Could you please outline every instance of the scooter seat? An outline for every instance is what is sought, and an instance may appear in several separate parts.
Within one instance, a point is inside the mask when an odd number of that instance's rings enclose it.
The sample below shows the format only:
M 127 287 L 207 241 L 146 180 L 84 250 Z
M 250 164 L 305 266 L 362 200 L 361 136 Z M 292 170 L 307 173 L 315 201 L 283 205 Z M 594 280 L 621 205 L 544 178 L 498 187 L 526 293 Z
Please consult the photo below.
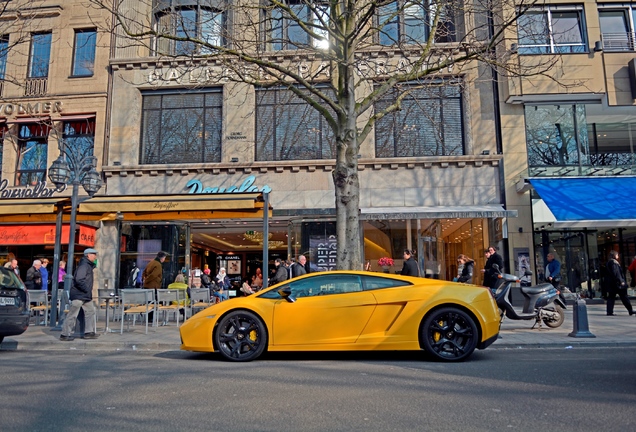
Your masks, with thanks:
M 527 287 L 521 287 L 521 291 L 524 293 L 531 295 L 538 294 L 542 292 L 546 292 L 555 288 L 549 283 L 542 283 L 540 284 L 535 286 Z

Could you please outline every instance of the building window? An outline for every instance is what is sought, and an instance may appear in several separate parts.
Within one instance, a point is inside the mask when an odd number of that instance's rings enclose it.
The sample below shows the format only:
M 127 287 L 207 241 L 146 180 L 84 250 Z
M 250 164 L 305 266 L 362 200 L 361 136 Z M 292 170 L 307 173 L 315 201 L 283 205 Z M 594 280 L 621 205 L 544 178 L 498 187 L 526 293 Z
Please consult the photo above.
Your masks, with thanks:
M 40 181 L 45 181 L 46 177 L 48 144 L 48 137 L 50 129 L 50 125 L 42 123 L 31 123 L 19 125 L 18 138 L 18 147 L 19 151 L 17 165 L 15 181 L 15 186 L 35 185 Z
M 52 35 L 49 31 L 48 33 L 41 33 L 33 34 L 32 37 L 29 66 L 28 78 L 43 78 L 48 77 L 50 57 Z
M 6 75 L 7 56 L 9 49 L 9 35 L 0 35 L 0 80 L 4 80 Z
M 632 4 L 618 4 L 607 4 L 599 5 L 599 16 L 601 35 L 604 51 L 632 51 L 636 49 L 635 40 L 636 5 Z
M 329 8 L 327 4 L 321 5 L 312 5 L 313 12 L 308 4 L 301 0 L 290 0 L 289 5 L 290 10 L 298 18 L 294 19 L 291 14 L 287 11 L 277 7 L 273 7 L 267 10 L 265 20 L 267 27 L 267 40 L 268 44 L 267 49 L 272 51 L 285 50 L 293 50 L 313 48 L 328 48 L 328 34 L 324 27 L 329 21 Z M 299 25 L 299 21 L 314 23 L 316 27 L 311 30 L 322 37 L 319 38 L 313 38 Z
M 0 123 L 0 180 L 2 180 L 3 179 L 2 174 L 2 169 L 3 161 L 4 139 L 7 133 L 8 129 L 7 124 L 5 123 Z
M 278 88 L 279 89 L 256 89 L 256 153 L 255 157 L 257 161 L 300 160 L 319 159 L 334 159 L 336 154 L 335 139 L 331 129 L 322 115 L 290 90 Z M 326 109 L 326 104 L 322 104 Z
M 379 35 L 379 44 L 384 45 L 415 44 L 425 43 L 429 37 L 430 29 L 435 19 L 435 12 L 440 14 L 434 42 L 456 42 L 456 32 L 452 1 L 445 4 L 441 9 L 437 10 L 438 6 L 434 1 L 412 2 L 401 0 L 380 7 L 378 13 Z
M 375 128 L 376 157 L 410 157 L 464 155 L 464 138 L 462 93 L 460 83 L 454 81 L 443 83 L 439 82 L 433 83 L 422 88 L 413 89 L 407 97 L 403 100 L 401 109 L 388 114 L 377 122 Z M 408 87 L 396 89 L 384 95 L 374 106 L 376 112 L 380 112 L 386 109 L 395 102 L 399 94 L 408 89 Z
M 63 123 L 63 139 L 67 148 L 72 155 L 81 155 L 82 157 L 93 156 L 94 152 L 95 122 L 95 118 L 90 118 L 88 119 L 67 121 Z M 73 160 L 67 160 L 71 166 L 71 181 L 74 180 L 74 174 L 75 168 L 73 165 Z
M 94 73 L 95 53 L 96 45 L 96 30 L 92 29 L 90 30 L 76 30 L 75 33 L 74 48 L 72 72 L 72 76 L 92 76 Z
M 184 38 L 190 38 L 199 40 L 214 46 L 223 46 L 225 41 L 224 34 L 226 23 L 226 13 L 221 9 L 209 6 L 216 3 L 220 5 L 224 2 L 212 2 L 208 0 L 155 0 L 155 8 L 161 8 L 155 15 L 156 32 L 163 34 Z M 178 41 L 157 37 L 155 43 L 155 50 L 157 55 L 187 56 L 192 55 L 213 53 L 212 49 L 201 44 L 185 41 Z
M 157 95 L 155 92 L 143 95 L 142 130 L 142 142 L 140 158 L 140 164 L 208 163 L 221 162 L 222 114 L 223 94 L 221 89 L 207 89 L 207 91 L 187 93 L 170 93 Z
M 588 52 L 587 43 L 587 36 L 585 32 L 585 25 L 582 5 L 554 6 L 550 5 L 539 8 L 531 8 L 518 19 L 518 54 L 583 53 Z

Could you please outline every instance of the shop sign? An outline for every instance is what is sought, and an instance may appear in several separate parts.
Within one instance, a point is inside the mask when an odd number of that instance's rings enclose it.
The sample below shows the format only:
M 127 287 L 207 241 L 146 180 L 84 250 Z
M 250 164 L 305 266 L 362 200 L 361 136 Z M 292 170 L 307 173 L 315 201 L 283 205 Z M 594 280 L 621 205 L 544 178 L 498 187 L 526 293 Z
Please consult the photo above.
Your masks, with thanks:
M 55 225 L 50 224 L 44 225 L 16 225 L 0 226 L 0 244 L 5 245 L 38 245 L 55 244 L 56 232 Z M 96 228 L 88 226 L 79 225 L 79 236 L 76 236 L 76 244 L 83 246 L 90 247 L 95 245 L 95 240 Z M 63 225 L 62 230 L 61 243 L 68 243 L 70 228 L 68 225 Z
M 23 115 L 46 114 L 62 112 L 62 101 L 43 101 L 45 102 L 21 103 L 0 103 L 0 113 L 9 116 L 14 114 Z
M 329 271 L 336 270 L 337 243 L 337 239 L 335 235 L 316 236 L 312 235 L 310 238 L 311 262 L 309 267 L 312 267 L 312 271 Z
M 0 199 L 25 198 L 49 198 L 56 192 L 63 192 L 67 187 L 65 184 L 62 189 L 48 188 L 46 181 L 40 181 L 31 186 L 22 186 L 8 189 L 8 181 L 4 178 L 0 183 Z
M 204 187 L 200 180 L 193 179 L 186 184 L 186 188 L 189 189 L 189 194 L 213 194 L 232 193 L 255 192 L 261 192 L 266 193 L 271 192 L 272 188 L 267 185 L 260 187 L 254 185 L 256 179 L 255 176 L 249 176 L 241 183 L 243 184 L 230 186 L 226 188 L 222 187 Z

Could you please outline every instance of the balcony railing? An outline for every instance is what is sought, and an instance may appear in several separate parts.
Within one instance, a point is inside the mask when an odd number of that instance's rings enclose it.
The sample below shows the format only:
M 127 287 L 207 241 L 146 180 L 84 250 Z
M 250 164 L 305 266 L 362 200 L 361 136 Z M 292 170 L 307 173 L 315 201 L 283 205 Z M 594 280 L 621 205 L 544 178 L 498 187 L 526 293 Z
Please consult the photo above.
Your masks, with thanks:
M 601 37 L 603 44 L 603 51 L 633 51 L 635 48 L 635 34 L 632 32 L 624 32 L 620 33 L 602 33 Z
M 47 94 L 47 89 L 48 77 L 42 78 L 29 78 L 26 80 L 25 87 L 24 96 L 42 96 Z

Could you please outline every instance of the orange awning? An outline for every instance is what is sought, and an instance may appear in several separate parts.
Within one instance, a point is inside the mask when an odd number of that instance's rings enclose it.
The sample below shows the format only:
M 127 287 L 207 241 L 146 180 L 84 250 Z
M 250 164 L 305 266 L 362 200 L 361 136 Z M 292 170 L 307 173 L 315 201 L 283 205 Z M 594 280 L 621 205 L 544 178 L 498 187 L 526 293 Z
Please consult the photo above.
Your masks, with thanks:
M 56 228 L 55 224 L 50 224 L 32 225 L 0 225 L 0 245 L 38 245 L 55 244 Z M 79 224 L 75 226 L 79 229 L 79 235 L 76 235 L 76 244 L 83 246 L 90 247 L 95 245 L 96 227 Z M 62 225 L 62 233 L 61 244 L 68 244 L 69 240 L 70 225 Z

